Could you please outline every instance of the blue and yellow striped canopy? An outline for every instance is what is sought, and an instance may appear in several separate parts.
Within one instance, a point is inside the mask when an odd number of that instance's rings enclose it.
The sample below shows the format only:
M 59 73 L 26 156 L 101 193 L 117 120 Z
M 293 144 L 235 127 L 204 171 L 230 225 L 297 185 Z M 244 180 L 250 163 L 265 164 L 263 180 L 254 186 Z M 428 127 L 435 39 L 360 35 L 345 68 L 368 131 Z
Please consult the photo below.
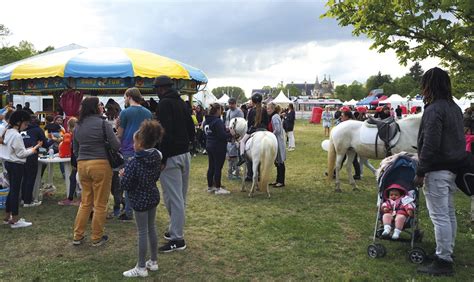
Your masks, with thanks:
M 58 77 L 67 78 L 123 78 L 132 77 L 153 78 L 162 75 L 166 75 L 174 79 L 181 80 L 193 80 L 200 84 L 204 84 L 208 81 L 207 77 L 201 70 L 175 60 L 142 50 L 123 48 L 77 48 L 79 49 L 68 50 L 37 56 L 7 65 L 0 69 L 0 81 L 4 81 Z

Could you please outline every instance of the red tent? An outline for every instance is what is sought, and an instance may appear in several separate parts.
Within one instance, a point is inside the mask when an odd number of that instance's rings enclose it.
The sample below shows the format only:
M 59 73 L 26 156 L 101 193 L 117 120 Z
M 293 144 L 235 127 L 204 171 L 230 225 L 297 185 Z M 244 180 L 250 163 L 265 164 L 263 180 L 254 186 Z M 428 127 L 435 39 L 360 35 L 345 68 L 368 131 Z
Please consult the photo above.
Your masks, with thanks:
M 350 107 L 346 106 L 344 106 L 340 108 L 341 113 L 342 112 L 351 111 Z
M 356 111 L 360 113 L 367 113 L 367 108 L 363 106 L 360 106 L 356 108 Z
M 408 111 L 406 106 L 402 105 L 400 107 L 402 111 L 403 116 L 404 115 L 408 114 Z
M 383 110 L 383 106 L 379 106 L 376 108 L 376 112 L 381 112 Z

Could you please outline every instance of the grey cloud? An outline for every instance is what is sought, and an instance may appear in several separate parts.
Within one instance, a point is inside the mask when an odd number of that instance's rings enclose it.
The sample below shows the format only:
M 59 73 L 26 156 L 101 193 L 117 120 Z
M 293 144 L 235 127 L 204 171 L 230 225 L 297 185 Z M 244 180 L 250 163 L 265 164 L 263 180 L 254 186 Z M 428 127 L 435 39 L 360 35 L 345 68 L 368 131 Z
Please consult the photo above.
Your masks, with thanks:
M 324 5 L 320 2 L 298 1 L 271 2 L 253 1 L 234 1 L 230 2 L 218 1 L 199 1 L 187 2 L 180 1 L 176 2 L 123 2 L 104 4 L 96 8 L 101 10 L 108 34 L 115 36 L 116 45 L 144 49 L 179 60 L 202 69 L 210 76 L 218 77 L 231 73 L 243 72 L 268 67 L 282 59 L 278 54 L 278 49 L 282 52 L 286 47 L 316 41 L 321 44 L 342 40 L 347 40 L 352 37 L 350 28 L 340 28 L 334 20 L 326 19 L 322 20 L 318 18 L 324 11 Z M 269 50 L 269 55 L 262 55 L 262 50 Z

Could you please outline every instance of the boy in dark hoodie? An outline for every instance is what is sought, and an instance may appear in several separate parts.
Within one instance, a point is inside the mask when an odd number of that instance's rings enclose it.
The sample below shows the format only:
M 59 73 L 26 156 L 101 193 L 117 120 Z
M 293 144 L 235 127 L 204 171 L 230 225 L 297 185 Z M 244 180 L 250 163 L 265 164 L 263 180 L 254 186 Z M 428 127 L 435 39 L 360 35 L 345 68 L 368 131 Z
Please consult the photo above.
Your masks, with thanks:
M 162 158 L 162 153 L 153 147 L 161 140 L 163 133 L 163 129 L 157 121 L 145 120 L 133 136 L 133 143 L 135 155 L 120 173 L 122 177 L 121 182 L 121 187 L 128 192 L 131 206 L 135 212 L 135 218 L 137 226 L 138 238 L 138 262 L 136 266 L 130 270 L 123 272 L 124 277 L 144 277 L 148 276 L 148 269 L 152 271 L 158 270 L 157 257 L 158 245 L 155 222 L 156 210 L 160 200 L 159 192 L 156 184 L 160 175 L 160 166 Z M 145 262 L 145 257 L 147 252 L 148 238 L 150 242 L 151 259 Z

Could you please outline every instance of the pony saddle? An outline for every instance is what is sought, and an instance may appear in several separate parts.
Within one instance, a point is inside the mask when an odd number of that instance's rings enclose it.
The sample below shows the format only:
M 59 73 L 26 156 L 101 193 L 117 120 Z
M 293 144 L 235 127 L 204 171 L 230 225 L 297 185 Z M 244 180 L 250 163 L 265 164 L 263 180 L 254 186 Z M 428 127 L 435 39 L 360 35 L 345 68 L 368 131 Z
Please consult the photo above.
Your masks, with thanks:
M 396 122 L 393 117 L 382 120 L 371 117 L 365 121 L 361 129 L 360 136 L 362 144 L 371 144 L 376 146 L 376 155 L 378 155 L 377 148 L 378 143 L 385 145 L 386 155 L 391 155 L 391 150 L 396 144 L 400 136 L 400 130 L 399 126 Z

